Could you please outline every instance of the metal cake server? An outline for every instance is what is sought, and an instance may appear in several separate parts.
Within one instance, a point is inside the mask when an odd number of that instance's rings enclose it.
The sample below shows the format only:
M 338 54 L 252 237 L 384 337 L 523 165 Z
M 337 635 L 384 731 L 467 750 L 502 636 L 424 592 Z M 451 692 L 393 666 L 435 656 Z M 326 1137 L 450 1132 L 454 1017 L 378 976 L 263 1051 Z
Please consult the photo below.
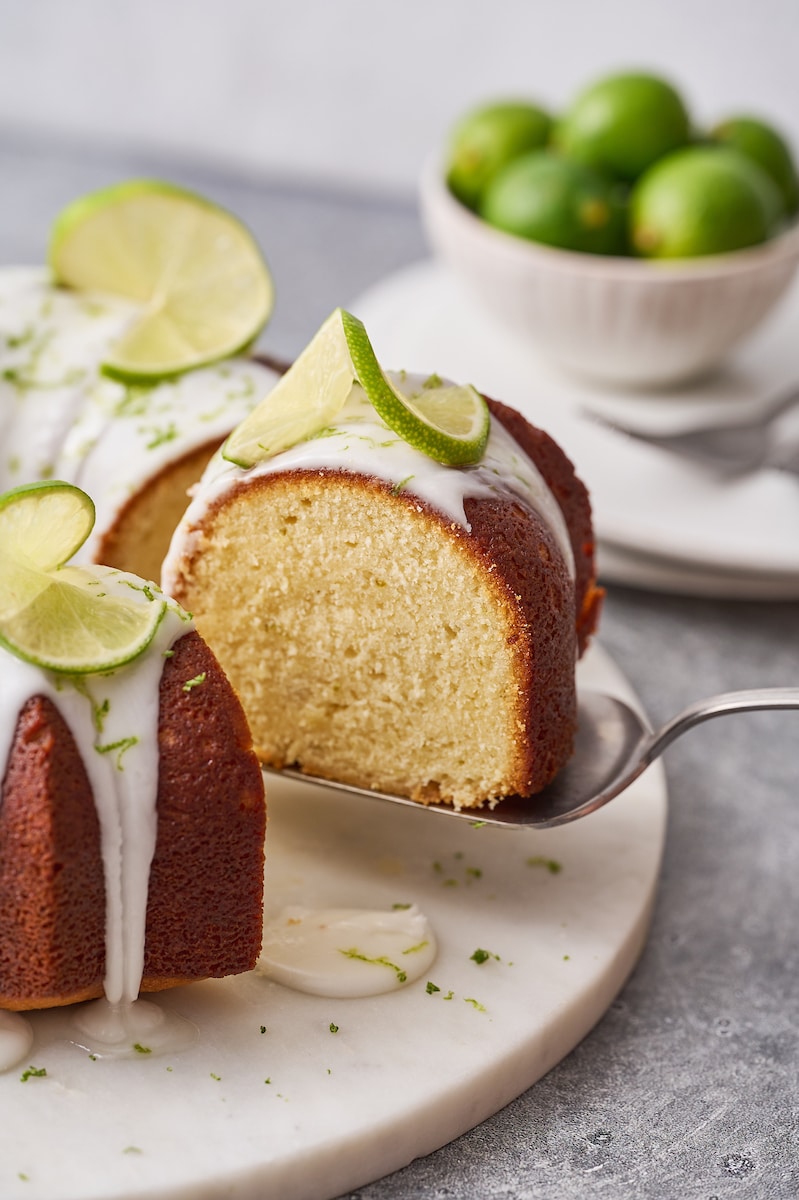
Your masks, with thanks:
M 728 714 L 765 709 L 799 709 L 799 687 L 777 687 L 724 693 L 693 703 L 653 733 L 642 716 L 621 699 L 602 692 L 580 690 L 578 700 L 578 729 L 573 757 L 546 789 L 530 799 L 505 797 L 493 810 L 481 809 L 456 810 L 446 805 L 422 805 L 408 798 L 318 778 L 292 768 L 264 768 L 267 772 L 338 790 L 466 820 L 474 824 L 498 825 L 508 828 L 543 829 L 563 825 L 593 813 L 629 787 L 672 742 L 688 730 L 709 719 Z
M 799 387 L 793 386 L 775 397 L 771 402 L 757 413 L 741 416 L 730 422 L 714 424 L 674 433 L 648 433 L 592 410 L 586 414 L 590 420 L 629 437 L 669 451 L 727 474 L 742 474 L 768 467 L 799 474 L 799 440 L 793 439 L 787 444 L 781 444 L 775 436 L 775 427 L 778 419 L 799 404 Z

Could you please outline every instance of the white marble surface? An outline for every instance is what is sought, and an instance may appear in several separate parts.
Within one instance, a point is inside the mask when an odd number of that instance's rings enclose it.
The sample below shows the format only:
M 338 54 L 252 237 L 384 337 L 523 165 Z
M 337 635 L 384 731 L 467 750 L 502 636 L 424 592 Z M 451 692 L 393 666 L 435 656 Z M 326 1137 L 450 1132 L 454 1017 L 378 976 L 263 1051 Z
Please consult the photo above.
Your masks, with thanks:
M 180 1053 L 95 1061 L 69 1041 L 74 1010 L 53 1010 L 33 1015 L 34 1043 L 25 1062 L 0 1077 L 0 1193 L 4 1200 L 220 1200 L 262 1200 L 329 1200 L 345 1188 L 365 1184 L 450 1141 L 513 1099 L 565 1056 L 602 1016 L 626 980 L 644 944 L 656 888 L 665 833 L 666 799 L 662 768 L 656 764 L 625 794 L 592 817 L 549 833 L 492 829 L 283 780 L 269 780 L 266 891 L 267 917 L 298 904 L 317 909 L 343 905 L 389 912 L 394 903 L 417 903 L 430 921 L 439 949 L 435 960 L 420 980 L 386 994 L 351 998 L 305 995 L 273 982 L 262 972 L 191 986 L 156 998 L 161 1007 L 191 1021 L 200 1032 L 196 1043 Z M 610 661 L 596 648 L 580 669 L 587 684 L 630 696 Z M 19 1081 L 28 1060 L 47 1075 Z M 42 1126 L 49 1130 L 47 1153 L 41 1151 Z M 471 957 L 480 948 L 489 956 L 480 964 Z
M 799 7 L 790 0 L 602 0 L 570 0 L 566 3 L 494 0 L 489 9 L 478 0 L 407 0 L 394 5 L 363 0 L 291 0 L 141 0 L 129 5 L 104 0 L 0 0 L 0 126 L 20 134 L 55 135 L 67 140 L 221 166 L 411 194 L 423 160 L 465 108 L 497 94 L 533 95 L 554 108 L 562 107 L 580 86 L 606 71 L 639 65 L 671 76 L 681 84 L 698 123 L 712 122 L 731 110 L 752 109 L 771 115 L 799 143 L 795 63 L 799 32 Z

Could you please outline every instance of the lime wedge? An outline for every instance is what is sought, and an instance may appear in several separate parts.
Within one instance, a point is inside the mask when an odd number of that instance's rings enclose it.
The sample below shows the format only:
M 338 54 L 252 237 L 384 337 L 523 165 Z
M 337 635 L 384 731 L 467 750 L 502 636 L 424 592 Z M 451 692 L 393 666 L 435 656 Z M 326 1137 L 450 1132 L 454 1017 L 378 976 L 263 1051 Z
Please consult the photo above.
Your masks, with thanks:
M 94 506 L 87 495 L 71 485 L 54 481 L 22 487 L 0 496 L 0 644 L 22 659 L 51 670 L 73 674 L 96 673 L 113 669 L 140 655 L 150 643 L 167 607 L 160 589 L 133 576 L 107 568 L 83 568 L 60 565 L 83 544 L 94 524 Z
M 362 321 L 342 309 L 336 309 L 274 389 L 230 436 L 221 451 L 224 458 L 246 469 L 304 440 L 308 440 L 330 426 L 343 407 L 353 383 L 358 382 L 387 426 L 407 443 L 441 463 L 458 466 L 475 463 L 483 456 L 491 420 L 485 400 L 472 386 L 443 385 L 436 377 L 410 395 L 397 388 L 380 367 Z
M 73 485 L 60 481 L 47 481 L 21 486 L 0 496 L 0 546 L 8 556 L 28 563 L 42 572 L 49 572 L 60 566 L 75 554 L 90 534 L 95 522 L 95 507 L 88 495 Z
M 274 299 L 273 279 L 250 232 L 227 211 L 192 193 L 160 181 L 134 180 L 94 192 L 72 203 L 55 220 L 48 258 L 57 282 L 76 289 L 110 293 L 129 299 L 139 310 L 124 333 L 112 347 L 102 370 L 126 382 L 153 382 L 234 354 L 253 342 L 271 315 Z
M 343 318 L 347 315 L 340 309 L 336 309 L 273 389 L 231 434 L 222 448 L 222 457 L 241 467 L 247 468 L 317 434 L 330 425 L 341 411 L 355 381 L 355 376 L 344 330 Z

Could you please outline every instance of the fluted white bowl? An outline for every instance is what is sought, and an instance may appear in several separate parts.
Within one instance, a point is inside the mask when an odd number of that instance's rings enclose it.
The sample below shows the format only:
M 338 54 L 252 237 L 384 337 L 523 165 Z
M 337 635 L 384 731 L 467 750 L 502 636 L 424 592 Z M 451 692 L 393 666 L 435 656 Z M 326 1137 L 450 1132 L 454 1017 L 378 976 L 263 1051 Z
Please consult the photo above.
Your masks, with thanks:
M 424 171 L 420 187 L 421 213 L 431 247 L 486 310 L 558 366 L 602 383 L 662 387 L 696 378 L 716 366 L 764 320 L 786 290 L 799 266 L 799 224 L 761 246 L 703 258 L 655 261 L 577 253 L 543 246 L 491 227 L 458 202 L 447 188 L 439 162 L 431 161 Z

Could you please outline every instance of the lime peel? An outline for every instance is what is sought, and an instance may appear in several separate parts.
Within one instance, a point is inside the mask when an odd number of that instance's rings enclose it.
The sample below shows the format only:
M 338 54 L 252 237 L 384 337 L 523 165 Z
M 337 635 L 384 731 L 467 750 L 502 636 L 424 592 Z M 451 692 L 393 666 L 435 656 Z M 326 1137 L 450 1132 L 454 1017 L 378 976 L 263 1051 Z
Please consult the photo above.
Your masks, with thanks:
M 478 462 L 483 455 L 490 430 L 490 414 L 484 398 L 474 387 L 443 384 L 435 376 L 410 396 L 395 385 L 380 366 L 362 321 L 344 310 L 336 309 L 274 388 L 230 436 L 222 449 L 222 457 L 245 470 L 327 429 L 342 410 L 354 383 L 358 383 L 387 427 L 409 445 L 447 466 L 465 466 Z
M 88 536 L 94 523 L 94 508 L 88 496 L 70 484 L 50 480 L 42 484 L 23 486 L 0 496 L 0 644 L 21 659 L 58 673 L 77 674 L 101 673 L 117 668 L 142 654 L 153 639 L 168 605 L 159 589 L 125 573 L 106 568 L 85 568 L 63 565 Z M 31 535 L 29 545 L 20 542 L 20 529 Z
M 490 431 L 490 414 L 484 398 L 470 385 L 445 384 L 425 388 L 410 396 L 399 390 L 384 372 L 378 361 L 363 323 L 351 314 L 342 311 L 343 326 L 357 379 L 375 409 L 389 428 L 411 446 L 444 465 L 461 466 L 474 464 L 482 458 Z

